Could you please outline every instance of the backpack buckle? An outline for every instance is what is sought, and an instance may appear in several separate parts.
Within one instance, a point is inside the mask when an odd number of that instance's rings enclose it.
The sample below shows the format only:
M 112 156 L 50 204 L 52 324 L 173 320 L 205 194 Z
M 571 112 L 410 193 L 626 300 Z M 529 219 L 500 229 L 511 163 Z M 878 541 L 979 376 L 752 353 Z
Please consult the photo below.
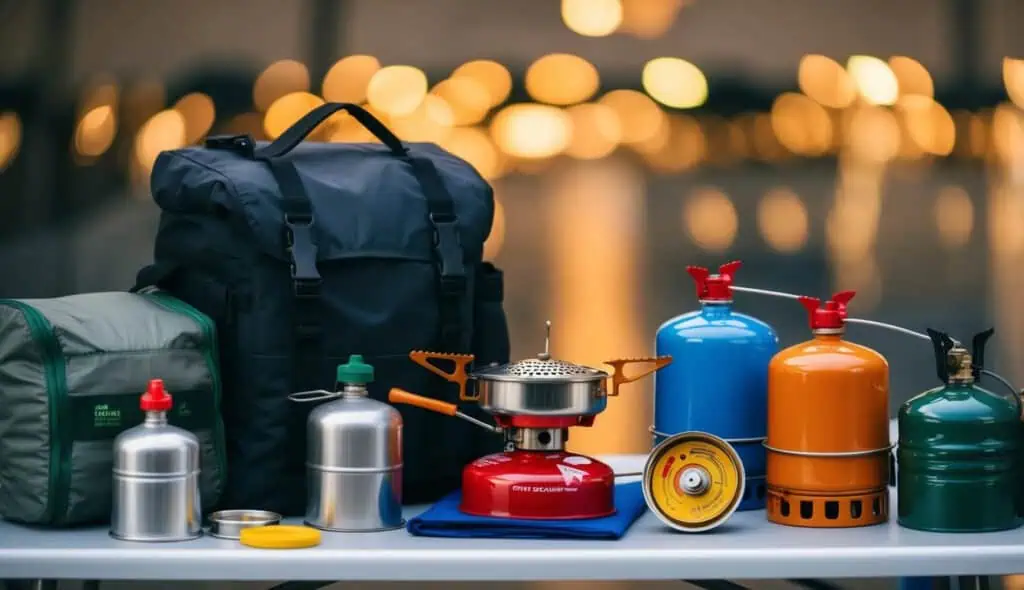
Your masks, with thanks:
M 464 289 L 466 283 L 464 262 L 460 239 L 457 229 L 457 222 L 454 216 L 447 216 L 443 217 L 431 213 L 430 219 L 434 228 L 434 245 L 438 258 L 438 263 L 443 289 L 451 289 L 447 291 L 454 294 L 456 290 Z
M 209 149 L 216 149 L 234 151 L 240 153 L 250 158 L 254 157 L 255 149 L 255 144 L 250 135 L 245 134 L 241 135 L 223 135 L 211 136 L 207 138 L 204 145 Z
M 318 250 L 312 238 L 313 217 L 308 215 L 285 214 L 286 251 L 290 254 L 290 271 L 296 297 L 318 297 L 322 279 L 316 266 L 317 254 Z

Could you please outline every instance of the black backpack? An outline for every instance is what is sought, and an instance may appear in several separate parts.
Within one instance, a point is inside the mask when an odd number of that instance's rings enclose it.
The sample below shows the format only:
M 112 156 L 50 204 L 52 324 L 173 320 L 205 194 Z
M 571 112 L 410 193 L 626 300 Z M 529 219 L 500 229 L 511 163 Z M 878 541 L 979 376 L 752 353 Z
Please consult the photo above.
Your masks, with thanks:
M 475 354 L 477 366 L 509 362 L 509 335 L 503 304 L 503 273 L 482 259 L 483 245 L 491 229 L 494 212 L 493 190 L 471 165 L 432 144 L 403 144 L 379 121 L 358 105 L 330 103 L 311 111 L 272 143 L 255 142 L 248 136 L 210 137 L 205 145 L 160 153 L 151 176 L 152 195 L 162 210 L 153 263 L 139 272 L 134 290 L 156 285 L 209 315 L 217 324 L 224 396 L 222 407 L 227 439 L 227 485 L 220 507 L 271 510 L 289 516 L 302 515 L 305 503 L 305 419 L 316 404 L 289 402 L 289 393 L 334 387 L 335 368 L 353 354 L 361 354 L 377 373 L 369 394 L 385 402 L 390 388 L 397 387 L 456 403 L 458 388 L 410 360 L 409 352 L 416 349 Z M 408 406 L 398 406 L 403 418 L 403 502 L 429 503 L 459 486 L 461 468 L 476 457 L 502 449 L 501 437 L 462 421 Z M 305 137 L 339 109 L 348 112 L 383 143 L 302 143 Z M 465 407 L 466 412 L 485 419 L 476 407 Z

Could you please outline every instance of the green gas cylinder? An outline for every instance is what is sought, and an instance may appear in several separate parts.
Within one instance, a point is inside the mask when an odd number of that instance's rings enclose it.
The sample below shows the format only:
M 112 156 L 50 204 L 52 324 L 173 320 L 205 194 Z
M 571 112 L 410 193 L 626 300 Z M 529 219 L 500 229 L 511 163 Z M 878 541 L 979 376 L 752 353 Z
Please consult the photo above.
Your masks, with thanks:
M 1024 426 L 1021 422 L 1021 401 L 1016 392 L 1007 396 L 999 395 L 979 386 L 985 343 L 995 330 L 991 329 L 973 336 L 972 354 L 941 331 L 927 330 L 934 346 L 938 375 L 943 385 L 920 394 L 903 404 L 899 413 L 899 439 L 897 455 L 898 523 L 907 528 L 937 532 L 979 532 L 1012 529 L 1021 525 L 1020 504 L 1021 460 Z

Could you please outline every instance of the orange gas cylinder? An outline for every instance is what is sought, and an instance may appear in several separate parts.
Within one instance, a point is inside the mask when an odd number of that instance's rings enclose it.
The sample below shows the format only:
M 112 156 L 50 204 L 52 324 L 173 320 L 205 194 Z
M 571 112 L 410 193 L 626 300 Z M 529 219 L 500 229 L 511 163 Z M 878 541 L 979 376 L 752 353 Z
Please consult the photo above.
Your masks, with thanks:
M 885 522 L 888 516 L 889 434 L 888 388 L 889 374 L 887 361 L 878 352 L 842 339 L 845 329 L 846 305 L 855 294 L 847 290 L 835 295 L 820 308 L 818 299 L 809 297 L 798 298 L 808 311 L 814 338 L 781 351 L 771 359 L 768 372 L 767 470 L 766 475 L 768 521 L 785 525 L 822 528 L 866 526 Z

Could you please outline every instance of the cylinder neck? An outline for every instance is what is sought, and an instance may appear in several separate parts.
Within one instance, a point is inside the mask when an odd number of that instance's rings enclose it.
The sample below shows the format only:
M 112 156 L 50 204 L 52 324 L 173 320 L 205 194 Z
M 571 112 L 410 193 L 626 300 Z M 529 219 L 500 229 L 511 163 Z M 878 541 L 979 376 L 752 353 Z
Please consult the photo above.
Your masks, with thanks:
M 967 350 L 961 347 L 954 347 L 949 353 L 947 357 L 950 365 L 949 382 L 952 385 L 969 385 L 975 382 L 972 357 Z
M 811 331 L 816 339 L 821 340 L 836 341 L 841 340 L 845 332 L 845 328 L 820 328 Z
M 519 450 L 552 452 L 564 450 L 568 437 L 568 429 L 561 428 L 517 428 L 513 435 L 514 447 Z
M 347 399 L 368 397 L 368 390 L 364 385 L 358 384 L 345 384 L 342 390 L 342 397 Z
M 168 424 L 167 415 L 165 411 L 147 411 L 145 414 L 144 424 L 148 426 L 160 426 Z
M 731 309 L 733 301 L 730 299 L 726 300 L 718 299 L 700 299 L 699 301 L 704 311 L 711 313 L 717 313 L 726 312 Z

